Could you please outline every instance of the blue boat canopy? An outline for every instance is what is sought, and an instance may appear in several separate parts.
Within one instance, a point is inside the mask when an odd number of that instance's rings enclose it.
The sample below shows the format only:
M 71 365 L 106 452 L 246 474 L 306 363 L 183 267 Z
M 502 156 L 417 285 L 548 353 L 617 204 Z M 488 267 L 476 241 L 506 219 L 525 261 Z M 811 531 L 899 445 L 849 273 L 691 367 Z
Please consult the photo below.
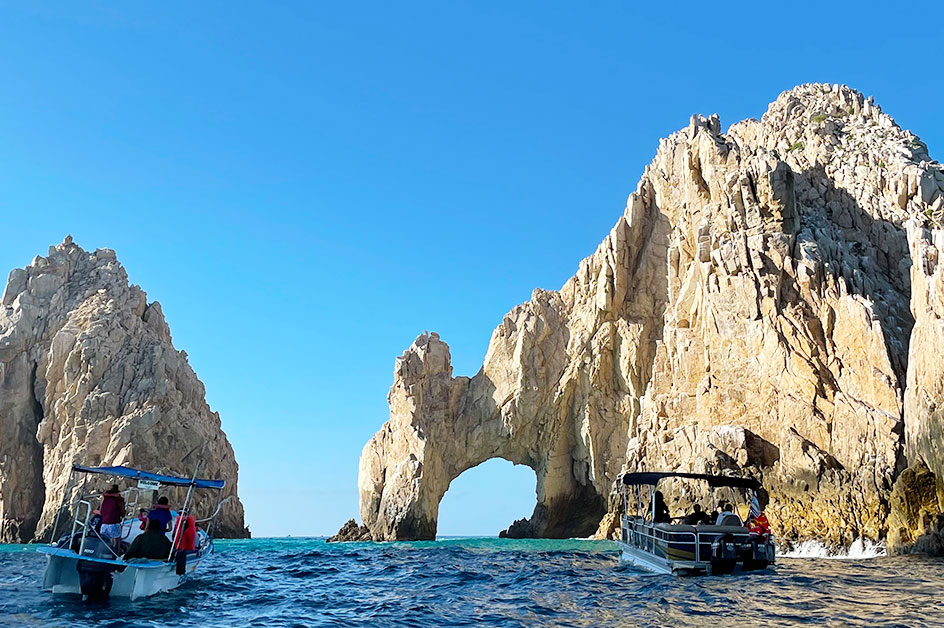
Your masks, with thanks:
M 142 479 L 156 481 L 163 485 L 182 486 L 192 486 L 200 488 L 222 489 L 225 485 L 225 480 L 215 480 L 164 475 L 152 473 L 123 466 L 89 467 L 73 464 L 73 470 L 85 473 L 101 474 L 136 479 Z

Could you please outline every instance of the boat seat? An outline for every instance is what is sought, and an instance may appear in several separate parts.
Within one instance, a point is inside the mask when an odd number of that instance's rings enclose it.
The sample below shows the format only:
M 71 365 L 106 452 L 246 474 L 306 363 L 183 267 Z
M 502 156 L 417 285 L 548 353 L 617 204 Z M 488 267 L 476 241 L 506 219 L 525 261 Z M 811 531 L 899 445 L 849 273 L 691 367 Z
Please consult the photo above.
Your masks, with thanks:
M 658 523 L 655 527 L 660 530 L 668 532 L 689 532 L 693 533 L 696 532 L 696 527 L 691 525 L 683 524 L 676 524 Z
M 747 528 L 743 526 L 734 526 L 728 525 L 724 526 L 701 524 L 693 528 L 700 533 L 717 533 L 721 534 L 725 533 L 740 534 L 744 534 L 748 532 Z

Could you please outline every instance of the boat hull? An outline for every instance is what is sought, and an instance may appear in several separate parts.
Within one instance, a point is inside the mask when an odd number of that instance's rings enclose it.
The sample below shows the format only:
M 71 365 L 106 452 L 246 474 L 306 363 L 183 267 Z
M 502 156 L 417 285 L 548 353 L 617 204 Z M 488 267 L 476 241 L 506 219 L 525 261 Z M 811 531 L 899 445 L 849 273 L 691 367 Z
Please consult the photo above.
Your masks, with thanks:
M 199 565 L 212 551 L 212 543 L 206 549 L 188 556 L 182 574 L 177 574 L 177 564 L 158 561 L 128 562 L 113 560 L 84 558 L 69 549 L 46 546 L 41 547 L 37 550 L 47 555 L 47 564 L 43 581 L 43 590 L 58 594 L 82 595 L 79 566 L 80 561 L 90 564 L 103 571 L 111 570 L 112 582 L 109 597 L 127 598 L 133 600 L 147 597 L 176 588 L 191 578 Z
M 682 561 L 667 559 L 653 555 L 648 552 L 618 541 L 621 551 L 621 561 L 656 574 L 684 576 L 713 575 L 721 575 L 745 573 L 765 570 L 774 564 L 772 562 L 750 567 L 745 567 L 744 563 L 736 563 L 731 570 L 725 570 L 723 574 L 715 572 L 710 561 Z

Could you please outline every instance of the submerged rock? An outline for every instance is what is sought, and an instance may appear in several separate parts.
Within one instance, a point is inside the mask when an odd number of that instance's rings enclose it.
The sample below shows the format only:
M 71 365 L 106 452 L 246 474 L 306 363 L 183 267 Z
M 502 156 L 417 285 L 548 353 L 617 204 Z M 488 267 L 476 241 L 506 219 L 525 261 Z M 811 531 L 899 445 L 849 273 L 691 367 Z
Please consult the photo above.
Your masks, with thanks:
M 0 303 L 0 542 L 24 542 L 43 539 L 48 535 L 73 463 L 89 465 L 124 465 L 188 477 L 200 461 L 199 476 L 226 479 L 224 495 L 232 497 L 223 508 L 215 533 L 224 536 L 248 536 L 237 492 L 237 466 L 231 446 L 221 428 L 219 416 L 206 404 L 204 387 L 188 363 L 186 352 L 175 350 L 159 302 L 148 303 L 145 292 L 129 283 L 125 270 L 109 248 L 86 253 L 68 237 L 45 257 L 36 257 L 28 268 L 12 270 Z M 197 490 L 195 508 L 199 516 L 211 515 L 219 495 Z M 185 494 L 170 489 L 166 492 L 178 506 Z
M 389 420 L 362 450 L 359 479 L 361 517 L 376 539 L 434 538 L 440 500 L 454 477 L 494 456 L 533 468 L 537 479 L 537 504 L 530 520 L 515 523 L 508 533 L 541 536 L 589 536 L 619 501 L 610 498 L 622 470 L 660 470 L 750 474 L 762 480 L 769 491 L 768 513 L 778 534 L 792 542 L 814 539 L 845 546 L 859 538 L 883 539 L 887 535 L 892 485 L 907 464 L 905 446 L 941 475 L 941 414 L 934 401 L 942 395 L 940 360 L 913 374 L 909 361 L 934 361 L 944 349 L 940 312 L 916 301 L 911 289 L 917 261 L 906 225 L 938 226 L 944 213 L 944 168 L 929 158 L 926 146 L 859 93 L 842 85 L 808 84 L 781 94 L 760 120 L 742 121 L 723 133 L 718 117 L 693 116 L 688 127 L 663 140 L 612 231 L 559 291 L 536 290 L 530 301 L 512 310 L 493 333 L 482 370 L 474 377 L 453 377 L 448 347 L 436 334 L 423 334 L 396 362 Z M 928 249 L 923 273 L 934 281 L 928 293 L 941 300 L 937 254 Z M 671 492 L 669 507 L 678 512 L 699 496 L 679 491 Z M 922 337 L 918 348 L 912 340 L 912 327 Z

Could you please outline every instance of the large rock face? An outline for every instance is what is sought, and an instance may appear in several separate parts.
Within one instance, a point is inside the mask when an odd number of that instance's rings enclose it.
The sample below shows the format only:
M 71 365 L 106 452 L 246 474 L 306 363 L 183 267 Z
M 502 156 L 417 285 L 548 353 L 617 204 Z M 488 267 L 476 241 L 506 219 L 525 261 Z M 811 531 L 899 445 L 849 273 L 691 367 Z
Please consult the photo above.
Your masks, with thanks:
M 473 378 L 452 378 L 447 346 L 435 335 L 422 335 L 398 361 L 390 396 L 391 418 L 363 449 L 359 482 L 362 518 L 377 539 L 428 538 L 435 534 L 438 505 L 451 480 L 467 469 L 495 456 L 531 466 L 537 475 L 537 507 L 525 529 L 536 536 L 584 536 L 602 518 L 620 470 L 671 470 L 750 473 L 762 479 L 770 492 L 769 513 L 780 535 L 793 540 L 815 538 L 840 545 L 861 536 L 885 538 L 893 483 L 907 465 L 905 383 L 920 379 L 925 401 L 915 415 L 934 416 L 909 438 L 909 455 L 919 451 L 933 471 L 941 472 L 941 420 L 928 405 L 941 398 L 943 367 L 912 375 L 908 365 L 912 328 L 925 330 L 918 352 L 932 362 L 944 347 L 940 312 L 912 314 L 912 253 L 905 225 L 938 225 L 944 212 L 944 172 L 916 137 L 900 128 L 870 100 L 845 86 L 803 85 L 781 95 L 760 121 L 747 119 L 722 133 L 718 117 L 693 117 L 689 127 L 663 140 L 614 229 L 559 292 L 536 290 L 531 301 L 510 312 L 493 334 L 483 369 Z M 684 508 L 695 495 L 673 492 L 675 508 Z M 928 281 L 939 286 L 941 274 L 934 267 Z
M 944 555 L 944 437 L 944 292 L 944 230 L 927 228 L 916 219 L 908 222 L 908 236 L 913 263 L 911 267 L 911 309 L 915 322 L 910 343 L 904 406 L 906 449 L 910 468 L 896 481 L 893 514 L 889 527 L 889 539 L 892 546 L 901 549 L 911 549 Z
M 137 286 L 129 285 L 126 272 L 108 248 L 87 253 L 67 238 L 62 244 L 50 248 L 48 257 L 37 257 L 29 267 L 12 271 L 0 304 L 0 542 L 24 542 L 42 538 L 49 532 L 73 462 L 88 465 L 124 465 L 189 476 L 201 459 L 200 476 L 227 479 L 225 494 L 232 497 L 225 506 L 216 534 L 246 537 L 242 506 L 236 496 L 237 464 L 218 417 L 206 404 L 204 388 L 187 362 L 187 355 L 174 349 L 159 303 L 147 303 L 146 294 Z M 201 495 L 196 503 L 197 513 L 211 514 L 218 496 Z M 172 488 L 168 495 L 179 504 L 184 493 L 175 496 Z

